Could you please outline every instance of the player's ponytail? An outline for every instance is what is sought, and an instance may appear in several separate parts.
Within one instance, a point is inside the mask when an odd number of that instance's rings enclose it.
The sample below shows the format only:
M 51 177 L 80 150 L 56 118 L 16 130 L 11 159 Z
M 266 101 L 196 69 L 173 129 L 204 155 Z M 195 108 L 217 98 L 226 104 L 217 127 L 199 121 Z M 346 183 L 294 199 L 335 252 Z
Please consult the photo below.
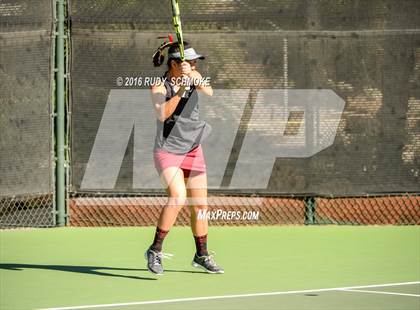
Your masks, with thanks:
M 158 48 L 153 55 L 153 63 L 155 67 L 158 67 L 162 65 L 164 61 L 165 55 L 165 49 L 175 43 L 171 42 L 163 42 Z
M 153 63 L 155 67 L 158 67 L 162 65 L 165 59 L 165 49 L 168 48 L 168 54 L 179 53 L 179 50 L 180 51 L 178 42 L 173 42 L 172 35 L 169 35 L 168 38 L 169 38 L 169 42 L 163 42 L 157 49 L 153 55 Z M 189 47 L 189 43 L 185 41 L 184 42 L 184 48 L 188 48 Z M 168 59 L 168 67 L 170 67 L 170 60 L 172 59 Z M 161 38 L 163 37 L 158 37 Z

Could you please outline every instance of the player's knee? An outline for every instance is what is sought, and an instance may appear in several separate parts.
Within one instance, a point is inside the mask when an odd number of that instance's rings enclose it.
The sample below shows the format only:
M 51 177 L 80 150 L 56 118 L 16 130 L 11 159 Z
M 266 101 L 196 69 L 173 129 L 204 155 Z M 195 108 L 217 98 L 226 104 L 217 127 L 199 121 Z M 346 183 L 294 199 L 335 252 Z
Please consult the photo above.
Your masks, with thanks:
M 169 198 L 169 205 L 170 205 L 176 208 L 180 209 L 185 205 L 186 201 L 186 191 L 182 190 L 178 190 L 176 191 L 171 193 L 170 197 Z

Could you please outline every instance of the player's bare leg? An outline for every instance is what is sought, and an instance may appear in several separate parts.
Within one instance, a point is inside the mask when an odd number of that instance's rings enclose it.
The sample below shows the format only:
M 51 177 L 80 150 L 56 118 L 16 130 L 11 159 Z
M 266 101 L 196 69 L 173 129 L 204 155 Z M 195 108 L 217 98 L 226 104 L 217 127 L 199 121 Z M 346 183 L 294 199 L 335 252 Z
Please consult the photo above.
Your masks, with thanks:
M 145 255 L 148 262 L 147 266 L 149 271 L 158 275 L 163 275 L 162 256 L 162 246 L 164 239 L 175 222 L 179 212 L 185 204 L 186 200 L 186 187 L 185 187 L 183 171 L 177 167 L 168 167 L 162 172 L 161 177 L 162 182 L 167 189 L 168 197 L 168 201 L 166 205 L 163 209 L 160 215 L 153 243 L 146 252 Z
M 188 196 L 188 202 L 191 212 L 191 229 L 194 236 L 196 247 L 196 253 L 194 256 L 192 263 L 193 266 L 204 270 L 209 273 L 224 273 L 224 270 L 216 264 L 212 257 L 207 250 L 208 222 L 206 214 L 208 205 L 207 202 L 207 177 L 206 173 L 198 173 L 192 172 L 190 176 L 186 181 L 187 192 Z M 205 217 L 199 217 L 199 214 Z
M 202 236 L 207 235 L 208 231 L 208 221 L 206 217 L 202 218 L 204 219 L 199 218 L 199 213 L 206 215 L 207 209 L 207 177 L 206 173 L 191 172 L 190 178 L 186 179 L 186 184 L 188 200 L 188 204 L 190 208 L 191 214 L 191 229 L 194 236 Z
M 166 205 L 161 212 L 157 226 L 161 229 L 165 231 L 169 231 L 172 227 L 176 220 L 178 214 L 185 204 L 187 195 L 186 187 L 184 181 L 184 176 L 183 172 L 180 168 L 176 167 L 168 167 L 162 172 L 161 177 L 162 182 L 164 185 L 168 194 L 168 201 Z

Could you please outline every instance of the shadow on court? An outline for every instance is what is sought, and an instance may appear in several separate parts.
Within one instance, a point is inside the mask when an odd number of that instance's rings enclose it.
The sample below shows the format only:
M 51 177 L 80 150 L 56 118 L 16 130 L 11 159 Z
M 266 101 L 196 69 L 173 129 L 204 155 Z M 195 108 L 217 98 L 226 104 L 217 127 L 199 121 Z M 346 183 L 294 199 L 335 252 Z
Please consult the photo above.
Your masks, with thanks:
M 131 276 L 119 274 L 108 273 L 103 271 L 131 271 L 150 272 L 146 269 L 126 268 L 107 267 L 101 266 L 82 266 L 60 265 L 47 265 L 25 264 L 0 264 L 0 269 L 10 270 L 21 271 L 25 269 L 31 269 L 50 270 L 70 272 L 86 274 L 94 275 L 99 276 L 104 276 L 124 278 L 139 280 L 157 280 L 156 278 L 148 277 Z M 179 270 L 165 270 L 165 272 L 176 273 L 206 273 L 201 271 Z

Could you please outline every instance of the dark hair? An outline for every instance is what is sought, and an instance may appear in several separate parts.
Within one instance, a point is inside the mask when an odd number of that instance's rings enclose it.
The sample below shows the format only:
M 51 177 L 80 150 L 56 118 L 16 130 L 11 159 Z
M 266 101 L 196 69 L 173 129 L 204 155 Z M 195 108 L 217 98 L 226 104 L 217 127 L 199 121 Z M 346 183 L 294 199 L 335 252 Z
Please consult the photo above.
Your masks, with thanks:
M 153 63 L 155 67 L 161 66 L 162 65 L 164 61 L 164 57 L 165 49 L 168 48 L 168 54 L 176 53 L 180 51 L 178 42 L 170 43 L 164 42 L 156 51 L 153 56 Z M 172 58 L 168 58 L 167 62 L 168 68 L 170 68 L 171 62 L 171 60 L 177 60 Z M 184 42 L 184 49 L 188 48 L 189 47 L 189 43 L 185 41 Z

